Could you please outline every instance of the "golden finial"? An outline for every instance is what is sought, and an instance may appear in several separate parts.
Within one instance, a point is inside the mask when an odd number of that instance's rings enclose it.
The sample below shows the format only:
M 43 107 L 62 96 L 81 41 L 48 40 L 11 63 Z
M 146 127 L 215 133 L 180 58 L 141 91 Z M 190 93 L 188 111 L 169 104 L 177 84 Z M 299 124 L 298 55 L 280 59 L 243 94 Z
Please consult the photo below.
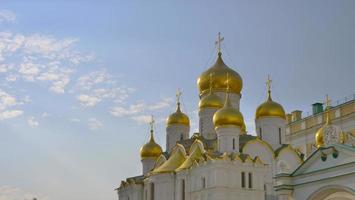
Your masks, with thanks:
M 216 45 L 218 51 L 218 55 L 222 54 L 221 53 L 221 44 L 224 39 L 224 37 L 221 37 L 221 33 L 219 31 L 217 39 L 215 42 L 215 46 Z
M 182 93 L 180 89 L 178 88 L 176 95 L 177 103 L 179 105 L 180 105 L 180 101 Z
M 270 76 L 269 74 L 266 82 L 268 94 L 268 99 L 272 100 L 271 99 L 271 88 L 272 78 L 271 80 Z
M 326 108 L 325 106 L 326 116 L 326 124 L 330 124 L 330 111 L 329 113 L 330 105 L 331 101 L 327 93 L 326 97 L 325 102 L 324 101 Z
M 154 117 L 155 116 L 151 115 L 151 121 L 149 123 L 150 127 L 150 131 L 153 132 L 154 128 L 154 124 L 155 122 Z
M 181 90 L 178 88 L 176 95 L 177 107 L 177 111 L 180 111 L 180 102 L 182 94 Z

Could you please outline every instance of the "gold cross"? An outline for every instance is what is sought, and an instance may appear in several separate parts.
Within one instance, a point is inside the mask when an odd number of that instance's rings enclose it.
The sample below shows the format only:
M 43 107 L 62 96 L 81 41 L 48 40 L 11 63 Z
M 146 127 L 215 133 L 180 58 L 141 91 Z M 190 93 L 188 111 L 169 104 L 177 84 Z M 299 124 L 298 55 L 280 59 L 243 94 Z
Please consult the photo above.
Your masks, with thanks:
M 180 89 L 178 89 L 176 95 L 178 105 L 180 102 L 180 100 L 182 93 Z
M 272 79 L 271 80 L 270 76 L 269 74 L 266 82 L 266 83 L 268 91 L 271 91 L 271 87 Z
M 327 93 L 325 102 L 326 108 L 330 107 L 330 103 L 331 101 L 328 95 Z
M 224 39 L 224 37 L 221 37 L 221 33 L 219 32 L 218 34 L 217 41 L 215 41 L 215 45 L 217 46 L 218 53 L 221 53 L 221 44 Z
M 155 116 L 151 115 L 151 121 L 149 123 L 151 130 L 152 132 L 154 128 L 155 119 L 154 121 L 154 117 Z

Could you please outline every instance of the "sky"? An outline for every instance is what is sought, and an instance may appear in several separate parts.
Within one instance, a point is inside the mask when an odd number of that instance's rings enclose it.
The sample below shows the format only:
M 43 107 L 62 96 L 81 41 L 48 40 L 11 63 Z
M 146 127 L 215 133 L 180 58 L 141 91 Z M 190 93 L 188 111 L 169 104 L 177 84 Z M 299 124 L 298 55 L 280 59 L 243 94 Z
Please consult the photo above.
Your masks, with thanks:
M 269 73 L 273 81 L 272 88 L 273 99 L 283 105 L 286 111 L 303 110 L 305 115 L 311 111 L 311 103 L 322 102 L 328 93 L 334 104 L 345 97 L 352 98 L 355 93 L 355 1 L 349 0 L 334 1 L 330 0 L 212 1 L 72 1 L 66 0 L 36 1 L 0 0 L 0 200 L 22 200 L 36 197 L 41 200 L 109 200 L 118 199 L 114 189 L 119 186 L 121 180 L 141 173 L 139 149 L 149 138 L 149 116 L 154 115 L 156 119 L 155 132 L 156 141 L 165 149 L 165 118 L 175 110 L 175 93 L 179 87 L 182 91 L 182 110 L 189 115 L 191 122 L 191 133 L 197 130 L 198 92 L 196 82 L 199 75 L 214 63 L 216 56 L 215 40 L 219 31 L 225 39 L 222 45 L 223 60 L 242 76 L 244 84 L 242 92 L 241 107 L 250 134 L 254 134 L 254 115 L 256 107 L 266 99 L 266 78 Z

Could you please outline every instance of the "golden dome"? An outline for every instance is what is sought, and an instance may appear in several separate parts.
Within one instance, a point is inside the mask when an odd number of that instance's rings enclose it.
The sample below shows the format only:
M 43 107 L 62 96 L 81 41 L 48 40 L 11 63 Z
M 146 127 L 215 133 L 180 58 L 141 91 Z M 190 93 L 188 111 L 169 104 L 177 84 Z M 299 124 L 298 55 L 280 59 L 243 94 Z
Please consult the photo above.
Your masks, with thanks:
M 140 155 L 142 159 L 147 158 L 152 158 L 157 159 L 162 153 L 163 152 L 161 146 L 154 141 L 153 132 L 153 130 L 151 130 L 151 133 L 149 142 L 142 146 L 140 150 Z
M 233 125 L 241 127 L 243 126 L 244 120 L 242 115 L 240 111 L 232 107 L 229 98 L 229 93 L 227 93 L 226 100 L 224 106 L 215 113 L 213 117 L 213 122 L 215 127 L 227 125 Z
M 269 77 L 267 82 L 268 86 L 268 97 L 266 101 L 260 105 L 258 107 L 256 111 L 255 118 L 257 119 L 261 117 L 280 117 L 284 119 L 286 119 L 286 115 L 284 110 L 282 106 L 278 103 L 273 101 L 271 97 L 271 93 L 270 86 L 271 81 Z
M 178 101 L 177 105 L 177 109 L 176 112 L 171 114 L 167 119 L 167 125 L 170 126 L 168 125 L 180 124 L 188 126 L 190 126 L 190 122 L 188 116 L 182 112 L 181 112 L 180 108 L 180 104 Z
M 205 108 L 221 108 L 223 107 L 223 103 L 220 97 L 219 97 L 215 94 L 211 92 L 206 96 L 205 96 L 201 99 L 199 103 L 199 107 L 200 109 Z
M 330 117 L 329 108 L 327 105 L 326 110 L 326 121 L 325 125 L 320 128 L 316 133 L 315 136 L 315 140 L 317 148 L 323 147 L 329 145 L 337 143 L 345 143 L 346 139 L 346 134 L 342 131 L 340 127 L 336 126 L 331 124 Z
M 199 78 L 198 79 L 197 83 L 200 94 L 200 96 L 209 90 L 210 86 L 209 85 L 210 74 L 213 74 L 213 87 L 212 87 L 214 91 L 226 91 L 227 87 L 226 81 L 227 75 L 228 74 L 229 74 L 230 80 L 229 82 L 230 92 L 240 94 L 243 84 L 241 76 L 235 71 L 227 66 L 223 61 L 221 55 L 222 55 L 219 51 L 217 60 L 215 64 L 207 70 L 201 74 Z

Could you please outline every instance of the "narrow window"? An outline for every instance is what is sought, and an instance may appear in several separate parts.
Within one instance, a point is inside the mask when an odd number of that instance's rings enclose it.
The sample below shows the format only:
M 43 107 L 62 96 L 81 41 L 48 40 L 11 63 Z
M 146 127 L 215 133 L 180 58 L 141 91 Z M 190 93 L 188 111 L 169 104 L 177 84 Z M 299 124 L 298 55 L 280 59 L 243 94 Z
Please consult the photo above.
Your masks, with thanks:
M 241 172 L 241 184 L 242 188 L 245 188 L 245 172 Z
M 154 187 L 154 183 L 151 183 L 151 185 L 150 190 L 151 188 L 150 196 L 150 200 L 154 200 L 154 189 L 155 191 Z
M 279 144 L 282 144 L 281 137 L 281 128 L 278 129 L 279 133 Z
M 233 138 L 233 150 L 235 150 L 235 138 Z
M 206 182 L 205 177 L 202 177 L 202 188 L 206 188 Z
M 182 197 L 182 198 L 180 199 L 185 200 L 185 181 L 183 178 L 182 183 L 181 188 L 182 186 L 181 190 L 182 188 L 182 195 L 181 193 Z
M 180 137 L 180 141 L 184 139 L 183 136 L 183 134 L 181 134 Z
M 248 174 L 248 187 L 251 188 L 254 186 L 251 184 L 253 184 L 252 179 L 252 174 L 250 171 Z
M 263 128 L 259 127 L 259 131 L 260 139 L 262 139 L 262 129 Z
M 264 199 L 267 199 L 267 187 L 265 183 L 264 186 Z

